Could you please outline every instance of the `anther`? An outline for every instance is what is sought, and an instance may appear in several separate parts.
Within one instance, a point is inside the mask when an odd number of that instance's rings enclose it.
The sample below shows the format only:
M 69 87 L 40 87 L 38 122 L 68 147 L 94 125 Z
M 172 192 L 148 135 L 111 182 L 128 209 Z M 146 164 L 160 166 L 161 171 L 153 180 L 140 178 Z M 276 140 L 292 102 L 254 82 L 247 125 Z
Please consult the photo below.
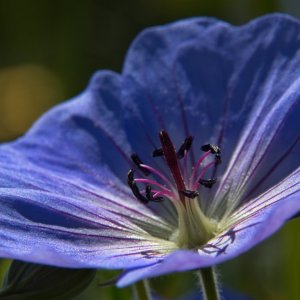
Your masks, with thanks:
M 134 179 L 134 172 L 131 168 L 128 172 L 127 176 L 128 178 L 128 184 L 131 188 L 132 183 L 133 185 Z
M 152 154 L 152 157 L 159 157 L 164 155 L 163 150 L 162 148 L 157 148 L 159 149 L 155 149 Z
M 148 201 L 158 202 L 162 202 L 163 200 L 163 198 L 162 197 L 158 197 L 154 198 L 152 192 L 151 194 L 152 189 L 150 185 L 147 185 L 145 190 L 146 194 L 146 197 Z
M 181 190 L 180 193 L 188 198 L 193 199 L 197 197 L 198 195 L 199 197 L 199 195 L 198 191 L 185 190 Z
M 208 188 L 212 188 L 212 186 L 216 183 L 217 179 L 215 178 L 211 178 L 213 179 L 206 179 L 208 180 L 204 179 L 200 179 L 199 181 L 199 185 L 200 184 Z
M 135 153 L 131 155 L 131 158 L 133 162 L 139 169 L 141 171 L 145 174 L 144 175 L 148 176 L 150 173 L 150 171 L 149 170 L 142 167 L 141 164 L 143 164 L 143 163 L 137 154 L 136 155 Z
M 221 149 L 217 146 L 212 144 L 206 144 L 202 146 L 201 149 L 203 151 L 208 152 L 206 151 L 211 151 L 212 154 L 219 154 L 221 153 Z
M 132 192 L 135 197 L 143 203 L 146 204 L 150 201 L 149 200 L 141 194 L 137 185 L 134 180 L 134 172 L 131 168 L 128 173 L 128 184 L 131 189 Z
M 186 138 L 184 142 L 181 146 L 177 152 L 177 156 L 179 160 L 180 159 L 184 157 L 185 151 L 189 151 L 189 150 L 191 147 L 193 140 L 193 136 L 190 136 Z

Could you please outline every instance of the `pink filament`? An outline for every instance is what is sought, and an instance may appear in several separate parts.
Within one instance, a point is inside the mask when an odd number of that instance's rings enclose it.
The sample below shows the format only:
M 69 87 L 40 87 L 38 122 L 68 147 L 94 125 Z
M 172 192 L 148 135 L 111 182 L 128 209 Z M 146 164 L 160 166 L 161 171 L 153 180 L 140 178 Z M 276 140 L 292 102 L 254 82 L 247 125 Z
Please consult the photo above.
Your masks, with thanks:
M 171 197 L 174 198 L 175 196 L 175 194 L 171 192 L 158 190 L 152 190 L 153 194 L 154 199 L 155 198 L 161 196 Z M 146 194 L 146 190 L 141 190 L 142 195 L 143 194 Z
M 210 150 L 206 152 L 205 152 L 198 160 L 194 167 L 193 172 L 191 177 L 191 181 L 194 182 L 195 178 L 201 164 L 206 158 L 207 157 L 208 157 L 211 152 L 211 150 Z
M 150 166 L 143 164 L 141 164 L 141 167 L 148 170 L 153 173 L 155 174 L 163 180 L 169 187 L 170 188 L 172 189 L 173 185 L 163 174 L 156 169 Z
M 174 198 L 175 196 L 173 193 L 165 191 L 156 191 L 153 195 L 154 198 L 161 196 L 165 196 L 169 197 Z
M 164 187 L 164 186 L 153 180 L 141 178 L 134 179 L 135 182 L 146 183 L 144 184 L 154 185 L 161 188 L 164 191 L 171 193 L 172 192 L 168 189 Z
M 203 176 L 207 170 L 211 167 L 215 165 L 215 162 L 214 161 L 210 163 L 204 167 L 201 171 L 199 175 L 193 184 L 193 185 L 192 189 L 195 190 L 197 189 L 199 185 L 199 181 Z

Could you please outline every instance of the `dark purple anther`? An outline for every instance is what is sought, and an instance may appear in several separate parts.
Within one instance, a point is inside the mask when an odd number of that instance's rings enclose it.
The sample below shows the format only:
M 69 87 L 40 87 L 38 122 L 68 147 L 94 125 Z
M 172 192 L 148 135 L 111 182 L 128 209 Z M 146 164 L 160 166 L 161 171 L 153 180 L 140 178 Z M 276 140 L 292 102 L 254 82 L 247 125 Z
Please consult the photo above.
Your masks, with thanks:
M 131 168 L 128 173 L 128 184 L 134 196 L 143 203 L 146 204 L 150 201 L 149 200 L 141 194 L 137 185 L 134 180 L 134 172 Z
M 152 193 L 152 189 L 150 185 L 147 185 L 145 190 L 146 192 L 146 199 L 147 197 L 148 201 L 157 202 L 162 202 L 163 200 L 163 198 L 161 197 L 156 197 L 154 198 Z
M 135 153 L 131 155 L 131 158 L 133 162 L 138 168 L 139 170 L 143 172 L 144 175 L 148 176 L 150 173 L 150 171 L 142 167 L 141 164 L 143 164 L 143 163 L 137 154 L 135 154 Z
M 193 140 L 193 136 L 190 136 L 186 138 L 184 142 L 181 146 L 177 152 L 177 156 L 179 160 L 180 159 L 184 157 L 186 151 L 190 151 L 189 150 L 191 147 Z
M 201 179 L 199 180 L 199 184 L 200 184 L 208 188 L 212 188 L 212 186 L 216 183 L 217 179 L 215 178 L 211 179 Z
M 155 149 L 152 154 L 152 157 L 159 157 L 164 155 L 163 150 L 162 148 L 157 148 L 159 149 Z
M 199 193 L 198 191 L 184 190 L 179 192 L 181 193 L 181 194 L 188 198 L 193 199 L 197 197 L 198 195 L 199 197 Z
M 217 146 L 212 144 L 206 144 L 202 146 L 201 149 L 201 150 L 205 152 L 210 151 L 211 151 L 212 154 L 219 154 L 221 153 L 221 149 Z

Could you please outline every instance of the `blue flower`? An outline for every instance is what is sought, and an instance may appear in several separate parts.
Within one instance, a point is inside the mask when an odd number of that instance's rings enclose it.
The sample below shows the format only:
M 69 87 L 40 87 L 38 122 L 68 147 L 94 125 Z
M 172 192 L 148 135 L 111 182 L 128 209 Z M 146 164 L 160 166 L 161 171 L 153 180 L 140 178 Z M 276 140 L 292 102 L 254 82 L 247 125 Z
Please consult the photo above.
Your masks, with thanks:
M 206 18 L 194 18 L 146 30 L 139 35 L 130 48 L 121 75 L 107 70 L 96 73 L 85 91 L 73 99 L 54 108 L 39 119 L 23 138 L 0 146 L 0 256 L 32 262 L 64 267 L 126 269 L 118 282 L 118 286 L 125 286 L 143 278 L 214 265 L 235 257 L 253 247 L 279 229 L 285 222 L 300 212 L 300 129 L 299 125 L 300 103 L 300 22 L 285 15 L 271 15 L 260 18 L 240 27 L 235 27 L 214 19 Z

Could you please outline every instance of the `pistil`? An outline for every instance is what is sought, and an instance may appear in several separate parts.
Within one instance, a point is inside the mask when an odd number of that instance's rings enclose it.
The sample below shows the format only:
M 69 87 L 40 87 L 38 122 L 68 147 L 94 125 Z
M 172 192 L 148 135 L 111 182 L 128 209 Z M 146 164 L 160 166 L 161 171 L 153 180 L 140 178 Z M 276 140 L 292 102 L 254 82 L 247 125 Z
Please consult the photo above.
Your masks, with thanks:
M 184 182 L 181 173 L 178 162 L 178 159 L 176 151 L 170 138 L 166 131 L 164 131 L 164 130 L 160 132 L 160 139 L 165 159 L 170 170 L 176 185 L 178 191 L 182 191 L 186 190 Z M 179 193 L 180 200 L 184 205 L 185 199 L 186 198 Z

